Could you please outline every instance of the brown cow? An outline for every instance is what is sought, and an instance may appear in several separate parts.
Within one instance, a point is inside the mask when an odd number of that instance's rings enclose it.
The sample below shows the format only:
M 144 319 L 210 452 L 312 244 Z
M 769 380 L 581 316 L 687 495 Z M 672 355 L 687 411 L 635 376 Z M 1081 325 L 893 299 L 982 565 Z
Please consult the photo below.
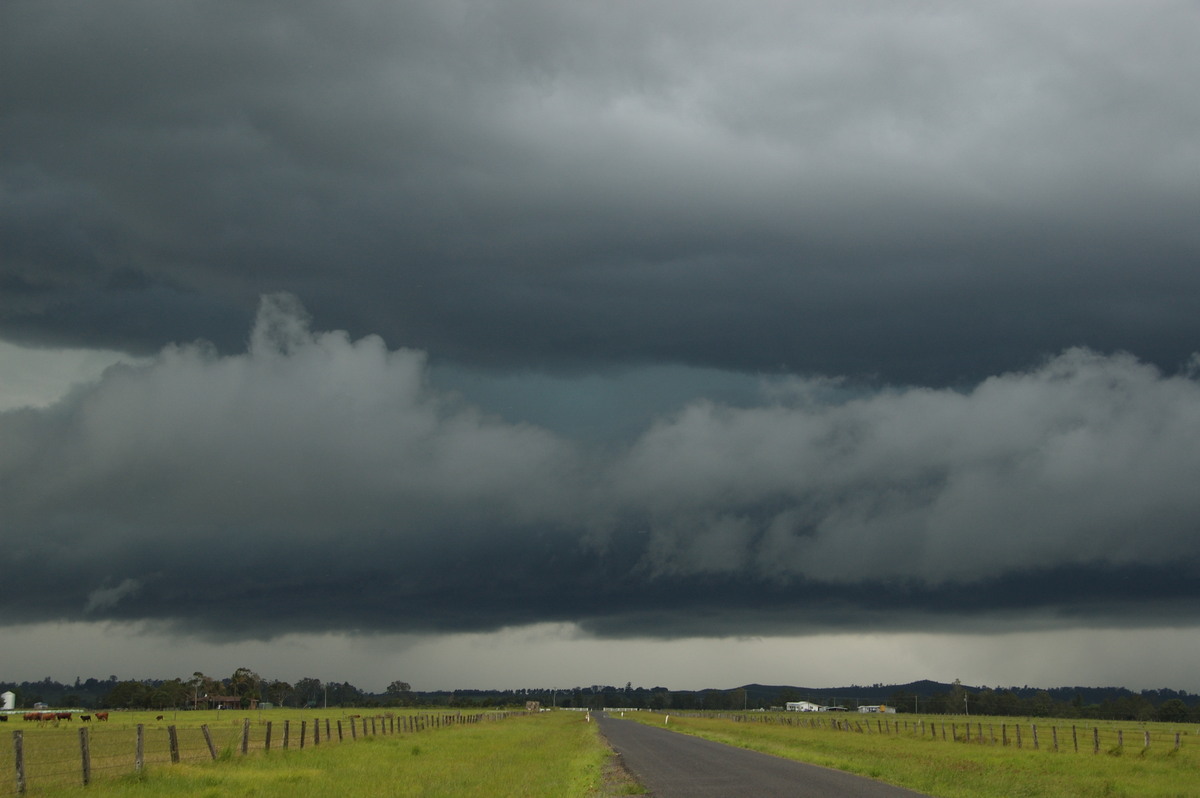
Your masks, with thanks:
M 109 718 L 109 712 L 98 712 L 94 714 L 97 721 L 107 721 Z
M 24 721 L 40 721 L 41 717 L 40 713 L 26 713 L 22 716 Z
M 60 712 L 55 714 L 55 720 L 61 720 L 72 721 L 73 717 L 73 713 L 67 712 Z

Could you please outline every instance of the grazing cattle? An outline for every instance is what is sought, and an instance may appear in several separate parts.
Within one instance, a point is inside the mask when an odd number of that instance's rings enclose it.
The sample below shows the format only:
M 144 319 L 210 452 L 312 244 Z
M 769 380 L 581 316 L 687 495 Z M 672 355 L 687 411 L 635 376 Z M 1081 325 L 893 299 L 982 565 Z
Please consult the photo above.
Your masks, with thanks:
M 7 722 L 8 720 L 8 715 L 0 715 L 0 722 Z
M 23 716 L 24 721 L 41 721 L 41 713 L 25 713 Z
M 164 716 L 162 715 L 157 715 L 155 719 L 157 721 L 162 721 L 164 718 Z
M 109 712 L 98 712 L 94 714 L 97 721 L 108 721 L 109 717 Z
M 81 715 L 79 719 L 83 722 L 90 722 L 91 720 L 91 716 L 89 715 Z
M 73 714 L 69 712 L 60 712 L 55 714 L 55 720 L 62 720 L 71 721 L 73 718 Z

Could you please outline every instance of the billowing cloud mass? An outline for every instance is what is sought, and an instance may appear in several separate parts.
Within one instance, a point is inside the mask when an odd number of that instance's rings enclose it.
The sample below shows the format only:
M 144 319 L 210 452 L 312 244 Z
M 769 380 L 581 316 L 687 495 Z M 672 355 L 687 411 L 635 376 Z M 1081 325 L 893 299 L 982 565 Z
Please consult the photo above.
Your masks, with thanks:
M 392 632 L 497 628 L 540 620 L 576 621 L 605 634 L 694 634 L 698 611 L 711 632 L 873 626 L 886 606 L 889 620 L 1031 607 L 1045 613 L 1085 613 L 1111 622 L 1112 598 L 1191 607 L 1200 500 L 1191 482 L 1200 469 L 1200 385 L 1186 373 L 1169 377 L 1129 356 L 1070 350 L 1027 372 L 995 376 L 968 390 L 901 389 L 832 399 L 828 384 L 797 378 L 767 386 L 757 406 L 736 407 L 703 401 L 679 409 L 620 446 L 597 446 L 487 414 L 430 383 L 424 355 L 340 332 L 312 332 L 304 309 L 289 295 L 266 296 L 244 354 L 222 355 L 206 344 L 167 347 L 148 365 L 115 367 L 52 407 L 0 413 L 0 495 L 13 541 L 4 616 L 25 621 L 90 618 L 151 619 L 194 630 L 242 628 L 244 634 L 355 629 Z M 1146 573 L 1179 575 L 1133 591 L 1123 582 Z
M 443 0 L 308 2 L 10 0 L 0 4 L 0 536 L 6 559 L 0 618 L 28 629 L 119 627 L 221 641 L 471 635 L 565 628 L 600 639 L 934 633 L 1192 624 L 1200 606 L 1200 502 L 1191 483 L 1200 471 L 1200 324 L 1199 7 L 1195 2 L 975 3 L 789 1 L 616 3 Z

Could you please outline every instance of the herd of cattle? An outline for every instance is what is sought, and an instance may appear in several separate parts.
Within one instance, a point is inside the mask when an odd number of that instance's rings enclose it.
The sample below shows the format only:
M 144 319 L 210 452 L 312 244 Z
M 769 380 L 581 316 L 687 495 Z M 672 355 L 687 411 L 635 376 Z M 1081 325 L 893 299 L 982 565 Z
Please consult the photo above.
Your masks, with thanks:
M 23 720 L 41 723 L 52 722 L 56 724 L 60 721 L 72 721 L 74 717 L 74 713 L 68 712 L 31 712 L 23 714 Z M 93 715 L 97 721 L 107 721 L 109 717 L 109 712 L 97 712 Z M 81 714 L 79 717 L 81 721 L 86 722 L 91 721 L 93 716 L 86 714 Z M 6 721 L 8 717 L 7 715 L 0 715 L 0 720 Z

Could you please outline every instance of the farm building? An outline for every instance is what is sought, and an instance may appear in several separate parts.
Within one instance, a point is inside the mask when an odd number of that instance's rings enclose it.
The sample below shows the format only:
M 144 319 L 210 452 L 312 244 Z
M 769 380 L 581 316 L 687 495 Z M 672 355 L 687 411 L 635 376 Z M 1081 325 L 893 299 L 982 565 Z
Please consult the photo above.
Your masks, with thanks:
M 807 701 L 800 701 L 796 702 L 787 702 L 785 707 L 786 711 L 815 712 L 825 711 L 826 708 Z
M 206 703 L 210 708 L 217 709 L 231 709 L 235 710 L 243 708 L 243 698 L 240 696 L 202 696 L 197 701 L 197 709 L 201 703 Z M 258 699 L 254 698 L 248 698 L 249 704 L 247 708 L 255 710 L 258 706 Z
M 896 714 L 896 708 L 883 705 L 863 705 L 865 706 L 860 706 L 858 711 L 861 713 L 877 713 Z

